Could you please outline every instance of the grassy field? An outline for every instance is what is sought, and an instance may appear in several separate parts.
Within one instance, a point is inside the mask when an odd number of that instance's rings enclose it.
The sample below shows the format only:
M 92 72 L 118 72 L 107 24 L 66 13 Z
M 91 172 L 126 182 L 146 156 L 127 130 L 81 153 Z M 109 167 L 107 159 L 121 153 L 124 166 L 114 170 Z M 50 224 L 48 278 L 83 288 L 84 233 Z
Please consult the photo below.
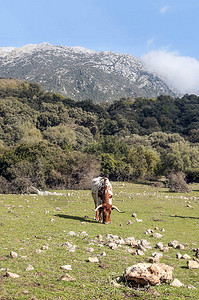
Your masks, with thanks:
M 126 213 L 119 214 L 115 209 L 112 213 L 112 224 L 106 225 L 98 223 L 94 220 L 94 205 L 90 191 L 60 191 L 55 195 L 0 195 L 0 299 L 130 299 L 135 297 L 139 299 L 199 299 L 199 269 L 187 269 L 187 259 L 176 259 L 176 253 L 189 254 L 193 260 L 194 254 L 193 249 L 199 247 L 199 185 L 192 185 L 192 192 L 188 194 L 170 193 L 165 189 L 152 187 L 147 185 L 124 183 L 113 183 L 114 197 L 113 204 Z M 167 284 L 147 288 L 133 289 L 127 286 L 122 281 L 118 286 L 117 278 L 122 276 L 127 267 L 140 262 L 147 262 L 152 253 L 161 251 L 155 248 L 156 244 L 161 241 L 166 244 L 176 239 L 186 246 L 184 250 L 170 248 L 168 252 L 161 252 L 163 256 L 160 261 L 174 267 L 173 278 L 179 279 L 185 286 L 177 288 Z M 131 247 L 124 245 L 113 250 L 106 245 L 108 233 L 124 238 L 134 236 L 136 240 L 146 239 L 152 247 L 143 256 L 130 254 Z M 160 239 L 144 234 L 148 228 L 163 235 Z M 75 278 L 75 281 L 64 281 L 59 279 L 66 273 Z M 18 274 L 19 278 L 12 278 L 6 277 L 6 271 Z M 98 257 L 99 263 L 88 262 L 89 257 Z M 64 265 L 71 265 L 72 270 L 64 271 L 60 267 Z M 11 258 L 10 254 L 11 250 L 18 254 L 18 258 Z M 137 222 L 131 213 L 136 213 L 141 222 Z M 76 245 L 75 252 L 70 252 L 70 245 Z M 33 266 L 33 270 L 26 270 L 29 265 Z M 193 285 L 196 289 L 187 288 L 187 285 Z M 102 242 L 96 237 L 102 234 Z M 89 252 L 89 248 L 93 248 L 94 252 Z M 75 235 L 69 234 L 72 230 Z M 105 252 L 107 256 L 100 255 Z

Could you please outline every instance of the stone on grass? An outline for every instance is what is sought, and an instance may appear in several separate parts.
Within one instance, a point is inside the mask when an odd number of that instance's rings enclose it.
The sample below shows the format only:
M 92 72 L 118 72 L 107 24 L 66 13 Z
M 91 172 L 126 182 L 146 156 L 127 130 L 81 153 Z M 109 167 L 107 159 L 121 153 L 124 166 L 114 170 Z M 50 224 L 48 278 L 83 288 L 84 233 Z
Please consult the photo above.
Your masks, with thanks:
M 18 255 L 16 252 L 12 251 L 11 250 L 10 255 L 13 259 L 15 259 L 19 256 Z
M 149 229 L 145 231 L 145 234 L 151 234 L 155 231 L 151 230 L 153 229 Z
M 174 279 L 172 283 L 169 285 L 176 287 L 181 287 L 185 285 L 181 283 L 178 279 Z
M 176 258 L 181 259 L 182 258 L 182 254 L 181 253 L 177 253 L 176 256 Z
M 70 231 L 69 233 L 68 231 L 68 235 L 72 236 L 76 236 L 77 235 L 74 231 Z
M 170 242 L 169 241 L 168 246 L 175 248 L 177 248 L 177 247 L 180 243 L 176 240 Z
M 94 248 L 90 247 L 91 248 L 86 248 L 86 251 L 91 252 L 95 251 L 94 250 Z
M 180 244 L 179 245 L 178 244 L 176 248 L 179 249 L 183 250 L 185 248 L 184 245 Z
M 152 236 L 156 238 L 162 238 L 162 235 L 159 233 L 153 233 L 153 235 Z
M 182 259 L 191 259 L 191 257 L 187 254 L 185 253 L 182 257 Z
M 88 261 L 94 263 L 98 263 L 99 261 L 97 257 L 90 257 L 89 256 Z
M 30 271 L 34 270 L 34 267 L 32 265 L 28 265 L 28 268 L 27 266 L 26 271 Z
M 197 288 L 192 285 L 188 285 L 187 288 L 190 289 L 195 289 Z
M 199 268 L 199 263 L 197 261 L 191 260 L 189 261 L 187 261 L 187 265 L 188 269 L 195 269 Z
M 61 269 L 66 270 L 72 270 L 72 269 L 71 265 L 64 265 L 60 267 Z
M 14 279 L 19 278 L 19 275 L 15 273 L 12 273 L 7 271 L 6 274 L 6 276 Z
M 59 280 L 64 281 L 74 281 L 77 279 L 73 277 L 66 273 L 67 274 L 62 275 Z
M 35 252 L 38 253 L 42 253 L 42 250 L 40 249 L 36 249 Z
M 137 255 L 138 255 L 142 256 L 146 254 L 142 251 L 143 250 L 138 249 L 136 251 Z
M 152 256 L 155 258 L 162 258 L 163 256 L 163 254 L 161 253 L 156 252 L 152 253 Z
M 160 261 L 161 260 L 157 257 L 149 257 L 149 263 L 159 263 Z
M 155 263 L 156 264 L 143 263 L 139 263 L 137 264 L 127 268 L 124 273 L 124 279 L 128 281 L 132 281 L 138 284 L 145 285 L 154 285 L 171 281 L 173 268 L 165 264 L 161 264 Z
M 43 250 L 48 250 L 49 249 L 48 245 L 45 245 L 40 248 Z

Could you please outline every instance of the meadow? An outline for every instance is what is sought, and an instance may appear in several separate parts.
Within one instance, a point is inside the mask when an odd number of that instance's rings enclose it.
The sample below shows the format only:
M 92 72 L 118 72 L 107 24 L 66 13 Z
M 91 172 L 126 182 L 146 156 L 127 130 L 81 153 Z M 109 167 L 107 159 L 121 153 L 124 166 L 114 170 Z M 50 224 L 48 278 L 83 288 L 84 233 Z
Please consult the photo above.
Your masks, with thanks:
M 176 253 L 187 254 L 193 259 L 195 255 L 194 249 L 199 248 L 199 184 L 191 184 L 191 193 L 169 193 L 166 188 L 160 188 L 149 185 L 117 182 L 113 182 L 114 199 L 112 203 L 125 213 L 120 214 L 114 209 L 111 215 L 112 223 L 108 225 L 101 224 L 95 221 L 94 203 L 89 190 L 75 190 L 53 191 L 49 194 L 43 195 L 0 195 L 0 299 L 75 299 L 130 299 L 135 297 L 139 299 L 183 299 L 188 298 L 199 299 L 199 269 L 187 269 L 187 259 L 176 259 Z M 173 276 L 185 285 L 181 287 L 173 287 L 169 283 L 150 287 L 142 287 L 134 289 L 127 285 L 121 280 L 126 268 L 139 262 L 147 262 L 154 252 L 159 252 L 164 255 L 159 261 L 174 267 Z M 137 240 L 146 239 L 150 244 L 151 248 L 142 255 L 135 255 L 135 250 L 131 246 L 123 245 L 112 250 L 107 243 L 107 234 L 116 235 L 124 239 L 132 236 Z M 155 248 L 157 243 L 161 241 L 166 245 L 175 239 L 184 245 L 184 249 L 169 248 L 169 252 L 162 252 Z M 162 238 L 157 238 L 150 234 L 145 234 L 148 229 L 161 234 Z M 61 280 L 65 272 L 76 280 L 72 281 Z M 18 274 L 19 278 L 11 278 L 6 276 L 6 271 Z M 88 261 L 90 257 L 97 257 L 100 262 L 94 263 Z M 10 254 L 11 250 L 19 255 L 13 259 Z M 65 265 L 70 265 L 69 270 L 60 269 Z M 134 212 L 139 220 L 132 216 Z M 192 284 L 192 288 L 187 287 Z M 32 268 L 28 268 L 31 264 Z

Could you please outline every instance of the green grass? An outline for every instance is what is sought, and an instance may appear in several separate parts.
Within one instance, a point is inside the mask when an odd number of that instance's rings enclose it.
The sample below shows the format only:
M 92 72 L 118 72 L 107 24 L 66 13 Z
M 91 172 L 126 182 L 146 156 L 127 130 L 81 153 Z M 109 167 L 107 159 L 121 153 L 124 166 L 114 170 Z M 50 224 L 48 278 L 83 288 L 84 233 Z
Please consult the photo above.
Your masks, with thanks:
M 191 249 L 199 247 L 199 185 L 192 185 L 193 192 L 186 194 L 180 194 L 168 193 L 167 189 L 154 188 L 148 185 L 113 183 L 114 195 L 114 203 L 120 210 L 124 210 L 125 214 L 119 214 L 115 209 L 112 213 L 112 224 L 106 225 L 98 223 L 94 220 L 94 205 L 90 191 L 62 191 L 65 195 L 36 196 L 30 195 L 0 195 L 0 299 L 130 299 L 135 297 L 139 299 L 191 299 L 199 299 L 199 269 L 191 270 L 187 269 L 185 260 L 176 258 L 176 252 L 187 253 L 193 258 L 195 253 Z M 161 262 L 174 266 L 173 276 L 186 285 L 192 284 L 197 289 L 188 289 L 187 287 L 175 288 L 168 284 L 152 287 L 148 289 L 141 288 L 134 290 L 121 283 L 119 288 L 114 286 L 111 281 L 122 275 L 127 267 L 140 262 L 146 262 L 153 252 L 158 251 L 155 246 L 160 240 L 166 244 L 173 240 L 177 240 L 183 244 L 187 244 L 184 250 L 175 249 L 171 248 L 168 253 L 164 253 Z M 152 249 L 148 250 L 144 256 L 135 256 L 126 251 L 126 245 L 113 251 L 106 246 L 100 247 L 95 236 L 102 234 L 104 242 L 108 233 L 124 237 L 134 236 L 137 240 L 146 239 L 151 243 Z M 70 264 L 73 268 L 66 272 L 77 279 L 73 282 L 59 281 L 59 279 L 65 272 L 59 266 Z M 149 228 L 164 235 L 158 239 L 144 233 Z M 77 246 L 76 251 L 71 253 L 62 245 L 67 242 Z M 13 273 L 17 273 L 20 277 L 16 279 L 5 277 L 6 269 Z M 97 256 L 101 263 L 91 263 L 87 261 L 89 256 Z M 10 251 L 18 252 L 18 258 L 14 259 L 10 258 Z M 36 249 L 41 249 L 43 245 L 48 245 L 48 249 L 36 254 Z M 139 223 L 132 217 L 132 213 L 136 213 L 138 218 L 144 220 Z M 29 264 L 33 265 L 34 271 L 25 271 Z M 68 231 L 74 231 L 78 236 L 69 236 Z M 94 252 L 90 253 L 85 249 L 89 247 L 94 248 Z M 106 264 L 107 268 L 98 267 L 102 262 Z M 88 236 L 80 235 L 85 230 Z M 129 220 L 133 221 L 132 225 L 127 225 Z M 104 251 L 106 252 L 106 256 L 99 255 Z M 187 207 L 188 203 L 192 207 Z M 161 232 L 162 227 L 165 231 Z

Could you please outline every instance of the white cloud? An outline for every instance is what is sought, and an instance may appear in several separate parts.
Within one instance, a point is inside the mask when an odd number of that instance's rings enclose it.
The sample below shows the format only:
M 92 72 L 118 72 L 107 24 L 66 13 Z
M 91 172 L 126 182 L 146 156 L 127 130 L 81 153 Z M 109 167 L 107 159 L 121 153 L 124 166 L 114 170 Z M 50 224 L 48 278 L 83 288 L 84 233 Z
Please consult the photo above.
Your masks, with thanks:
M 161 15 L 162 14 L 165 14 L 168 10 L 169 6 L 163 6 L 160 10 Z
M 152 51 L 142 56 L 142 60 L 145 66 L 148 71 L 154 72 L 161 76 L 165 78 L 168 85 L 176 89 L 183 94 L 187 93 L 192 94 L 190 93 L 199 94 L 199 61 L 192 57 L 184 56 L 180 56 L 178 52 L 170 52 L 166 50 L 160 50 L 156 51 Z

